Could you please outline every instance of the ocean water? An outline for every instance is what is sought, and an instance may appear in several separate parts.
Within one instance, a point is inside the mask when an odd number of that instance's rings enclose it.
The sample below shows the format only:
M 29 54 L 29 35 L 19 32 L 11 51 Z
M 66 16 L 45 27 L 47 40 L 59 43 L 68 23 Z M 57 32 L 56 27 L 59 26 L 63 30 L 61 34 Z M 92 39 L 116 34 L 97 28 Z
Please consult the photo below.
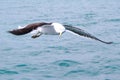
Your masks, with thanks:
M 0 38 L 0 80 L 120 80 L 120 0 L 0 0 Z M 39 37 L 35 39 L 31 39 L 31 34 L 27 34 L 22 36 L 15 36 L 6 32 L 9 30 L 15 29 L 19 25 L 23 26 L 34 22 L 59 22 L 59 23 L 72 25 L 83 29 L 99 38 L 106 41 L 113 41 L 114 43 L 110 45 L 105 44 L 97 41 L 82 37 L 74 35 L 70 33 L 64 33 L 61 37 L 57 36 L 45 35 Z

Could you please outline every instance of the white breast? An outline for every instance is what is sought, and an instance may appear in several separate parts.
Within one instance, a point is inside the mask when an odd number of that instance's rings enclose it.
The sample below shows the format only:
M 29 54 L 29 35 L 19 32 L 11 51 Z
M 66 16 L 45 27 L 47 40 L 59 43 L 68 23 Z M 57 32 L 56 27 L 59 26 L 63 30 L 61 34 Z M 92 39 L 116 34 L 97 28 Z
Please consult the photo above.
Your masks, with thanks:
M 54 28 L 54 26 L 50 25 L 45 25 L 43 26 L 38 28 L 38 30 L 44 34 L 49 35 L 58 35 L 58 34 Z

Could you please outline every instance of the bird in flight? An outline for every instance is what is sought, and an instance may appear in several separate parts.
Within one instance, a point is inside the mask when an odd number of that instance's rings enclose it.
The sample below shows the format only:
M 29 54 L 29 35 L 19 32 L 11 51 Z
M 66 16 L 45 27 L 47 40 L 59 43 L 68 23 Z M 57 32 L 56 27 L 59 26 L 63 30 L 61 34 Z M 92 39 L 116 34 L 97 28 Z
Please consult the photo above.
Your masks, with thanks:
M 28 24 L 27 26 L 23 27 L 19 27 L 18 29 L 14 29 L 9 31 L 8 32 L 18 36 L 19 35 L 24 35 L 31 32 L 35 32 L 34 33 L 31 37 L 32 38 L 36 38 L 44 34 L 47 35 L 60 35 L 61 36 L 65 31 L 66 33 L 66 30 L 72 31 L 72 32 L 81 36 L 87 37 L 101 42 L 106 44 L 110 44 L 113 42 L 107 42 L 102 40 L 98 38 L 83 30 L 79 28 L 69 25 L 65 25 L 58 23 L 54 22 L 50 23 L 43 22 L 40 22 L 36 23 Z

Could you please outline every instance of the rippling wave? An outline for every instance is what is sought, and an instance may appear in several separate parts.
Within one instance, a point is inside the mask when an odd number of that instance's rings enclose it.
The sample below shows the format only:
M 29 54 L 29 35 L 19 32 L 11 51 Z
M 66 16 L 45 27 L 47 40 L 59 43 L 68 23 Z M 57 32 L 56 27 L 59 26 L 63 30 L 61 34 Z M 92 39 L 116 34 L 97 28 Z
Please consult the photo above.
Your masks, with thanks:
M 120 23 L 120 7 L 119 0 L 111 0 L 107 1 L 103 0 L 68 0 L 70 1 L 64 0 L 59 0 L 61 1 L 55 0 L 50 1 L 48 0 L 30 0 L 32 1 L 26 0 L 1 0 L 0 14 L 0 26 L 1 30 L 0 35 L 0 72 L 0 80 L 120 80 Z M 7 31 L 16 28 L 20 25 L 23 26 L 30 23 L 35 22 L 42 22 L 59 22 L 65 24 L 73 25 L 85 30 L 90 33 L 103 40 L 108 41 L 113 41 L 115 44 L 108 45 L 89 39 L 77 36 L 67 32 L 60 37 L 56 36 L 45 35 L 33 40 L 29 34 L 22 36 L 15 36 L 7 33 Z

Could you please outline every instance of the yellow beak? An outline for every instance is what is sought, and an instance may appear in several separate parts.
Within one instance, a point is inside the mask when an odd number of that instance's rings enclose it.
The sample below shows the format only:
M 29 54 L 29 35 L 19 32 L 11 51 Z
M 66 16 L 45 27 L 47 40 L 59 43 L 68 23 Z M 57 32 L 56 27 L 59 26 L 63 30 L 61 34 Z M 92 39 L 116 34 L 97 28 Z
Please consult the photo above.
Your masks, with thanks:
M 62 32 L 60 32 L 59 36 L 63 35 L 62 34 Z

